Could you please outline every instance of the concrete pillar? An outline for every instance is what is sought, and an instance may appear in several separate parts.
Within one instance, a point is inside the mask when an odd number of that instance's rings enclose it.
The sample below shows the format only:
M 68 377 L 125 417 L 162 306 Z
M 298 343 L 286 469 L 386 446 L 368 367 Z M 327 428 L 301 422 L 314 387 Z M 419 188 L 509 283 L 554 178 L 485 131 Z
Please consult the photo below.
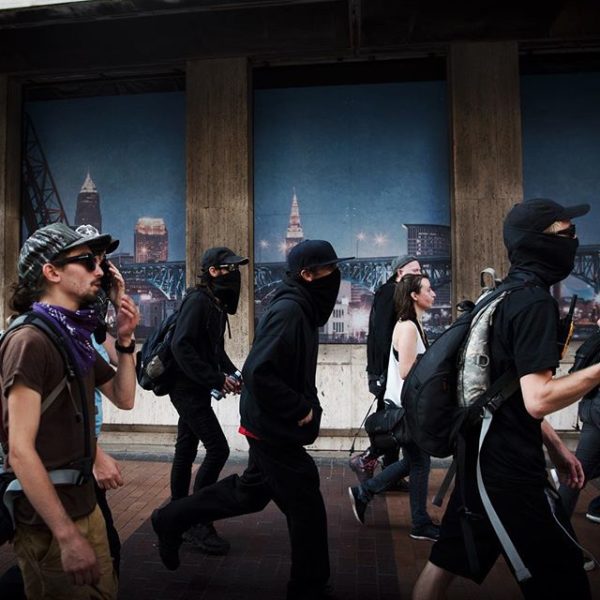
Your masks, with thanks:
M 513 204 L 522 201 L 523 192 L 518 48 L 516 42 L 467 43 L 453 44 L 450 49 L 448 68 L 450 104 L 451 158 L 452 188 L 451 193 L 451 213 L 453 268 L 453 300 L 455 304 L 464 299 L 473 299 L 479 294 L 479 271 L 491 265 L 504 277 L 508 264 L 502 238 L 502 218 Z
M 6 76 L 0 76 L 0 231 L 2 235 L 2 241 L 0 245 L 0 283 L 2 291 L 2 302 L 0 302 L 0 329 L 4 329 L 6 317 L 10 314 L 8 306 L 11 285 L 17 280 L 16 267 L 20 243 L 20 184 L 21 162 L 20 142 L 21 120 L 21 86 Z
M 188 283 L 195 283 L 199 270 L 199 261 L 205 249 L 212 246 L 223 245 L 251 258 L 250 264 L 242 269 L 242 295 L 237 315 L 230 320 L 235 343 L 227 352 L 241 364 L 248 351 L 252 332 L 253 282 L 252 238 L 253 222 L 251 142 L 251 76 L 246 58 L 235 59 L 191 61 L 187 63 L 186 89 L 187 139 L 187 240 Z

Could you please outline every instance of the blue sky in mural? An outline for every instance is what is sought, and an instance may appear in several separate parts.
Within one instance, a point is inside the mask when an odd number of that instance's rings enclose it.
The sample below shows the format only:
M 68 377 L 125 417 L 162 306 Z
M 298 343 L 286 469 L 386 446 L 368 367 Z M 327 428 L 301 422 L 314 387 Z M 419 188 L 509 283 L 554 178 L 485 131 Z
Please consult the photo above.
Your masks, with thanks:
M 593 207 L 587 216 L 575 220 L 581 245 L 600 244 L 600 147 L 600 73 L 579 73 L 578 74 L 525 76 L 521 78 L 523 138 L 524 198 L 548 197 L 564 204 L 588 203 Z M 594 290 L 576 277 L 569 277 L 566 283 L 567 293 L 577 293 L 581 298 L 592 299 Z
M 117 96 L 32 102 L 26 104 L 25 109 L 32 119 L 70 222 L 74 221 L 77 196 L 88 171 L 100 195 L 103 223 L 103 230 L 122 240 L 118 251 L 133 253 L 134 228 L 139 217 L 164 217 L 169 235 L 169 260 L 185 260 L 185 98 L 182 92 L 169 93 Z
M 281 261 L 285 257 L 280 247 L 286 233 L 293 193 L 297 195 L 305 238 L 328 238 L 341 256 L 357 254 L 362 257 L 395 255 L 406 251 L 406 235 L 402 223 L 449 224 L 449 190 L 446 82 L 412 82 L 407 83 L 258 90 L 255 95 L 254 136 L 255 244 L 257 261 Z

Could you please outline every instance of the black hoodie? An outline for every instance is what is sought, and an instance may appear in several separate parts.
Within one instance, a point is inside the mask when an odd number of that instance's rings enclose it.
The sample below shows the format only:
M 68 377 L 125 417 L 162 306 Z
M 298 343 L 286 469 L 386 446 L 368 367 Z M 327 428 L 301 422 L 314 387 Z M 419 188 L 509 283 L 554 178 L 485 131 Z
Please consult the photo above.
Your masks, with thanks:
M 322 410 L 319 402 L 315 383 L 318 349 L 317 311 L 309 292 L 299 283 L 287 277 L 278 288 L 270 304 L 258 325 L 253 345 L 243 368 L 244 387 L 240 402 L 241 426 L 262 440 L 281 445 L 305 445 L 313 443 L 318 436 Z M 313 409 L 313 420 L 302 427 L 297 423 Z

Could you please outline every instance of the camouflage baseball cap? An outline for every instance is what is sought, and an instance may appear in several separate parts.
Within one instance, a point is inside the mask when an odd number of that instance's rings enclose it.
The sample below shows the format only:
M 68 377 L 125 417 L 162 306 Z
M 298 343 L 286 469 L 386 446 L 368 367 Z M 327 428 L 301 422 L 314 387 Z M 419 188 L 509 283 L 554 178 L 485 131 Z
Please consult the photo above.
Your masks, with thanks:
M 21 250 L 18 262 L 18 275 L 21 282 L 33 284 L 37 282 L 41 275 L 43 265 L 53 260 L 58 254 L 83 245 L 88 245 L 95 253 L 104 251 L 111 252 L 118 246 L 119 242 L 107 234 L 100 234 L 94 229 L 89 231 L 78 228 L 79 232 L 62 223 L 53 223 L 37 230 L 26 240 Z

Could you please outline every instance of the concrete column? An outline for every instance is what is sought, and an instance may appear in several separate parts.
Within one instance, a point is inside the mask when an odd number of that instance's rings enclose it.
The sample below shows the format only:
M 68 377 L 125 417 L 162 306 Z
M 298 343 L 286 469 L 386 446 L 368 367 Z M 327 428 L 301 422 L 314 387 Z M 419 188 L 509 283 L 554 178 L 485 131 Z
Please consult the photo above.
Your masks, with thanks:
M 242 269 L 242 295 L 237 315 L 230 319 L 235 344 L 227 352 L 241 364 L 247 353 L 252 333 L 253 281 L 252 239 L 253 225 L 251 140 L 251 76 L 246 58 L 235 59 L 191 61 L 187 63 L 186 92 L 187 136 L 187 243 L 188 283 L 196 283 L 201 255 L 208 247 L 222 245 L 251 258 L 250 264 Z
M 464 43 L 451 45 L 448 66 L 450 105 L 451 157 L 452 188 L 451 197 L 452 252 L 453 256 L 453 302 L 476 298 L 479 288 L 479 271 L 491 265 L 504 277 L 508 264 L 502 238 L 502 218 L 513 204 L 522 201 L 523 192 L 518 48 L 515 42 L 496 43 Z
M 21 157 L 20 147 L 21 115 L 21 86 L 6 76 L 0 76 L 0 231 L 2 235 L 2 241 L 0 245 L 0 283 L 2 291 L 2 302 L 0 302 L 0 329 L 4 329 L 6 317 L 10 314 L 8 306 L 11 285 L 17 280 L 16 267 L 20 243 L 20 189 Z

